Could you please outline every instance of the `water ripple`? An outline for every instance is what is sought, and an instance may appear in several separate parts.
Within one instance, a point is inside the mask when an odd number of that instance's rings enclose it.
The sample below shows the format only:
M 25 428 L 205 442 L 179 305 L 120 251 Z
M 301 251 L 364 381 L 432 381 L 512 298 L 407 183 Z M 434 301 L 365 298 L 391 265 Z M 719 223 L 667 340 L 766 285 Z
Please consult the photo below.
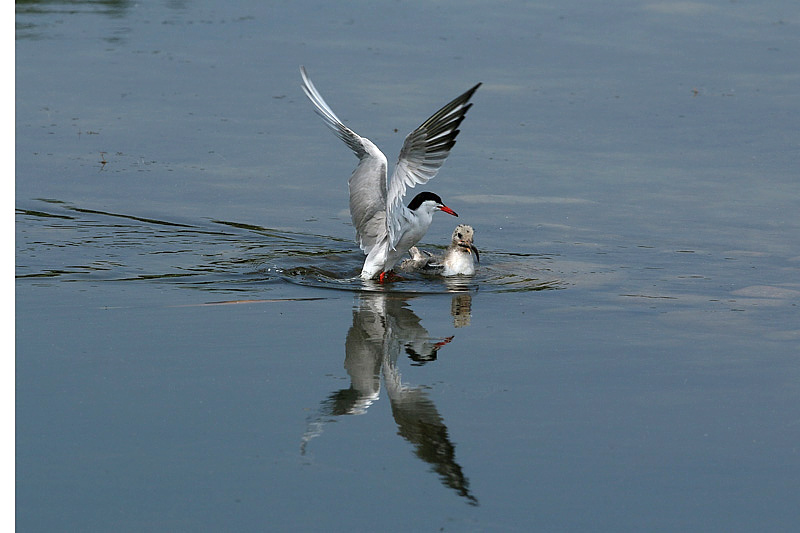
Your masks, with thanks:
M 70 282 L 91 281 L 168 283 L 211 291 L 251 290 L 266 283 L 284 282 L 325 289 L 352 291 L 385 291 L 415 293 L 437 293 L 474 291 L 509 292 L 532 291 L 563 288 L 554 273 L 549 270 L 546 257 L 487 250 L 481 250 L 482 263 L 476 276 L 447 278 L 422 274 L 404 274 L 403 279 L 386 285 L 362 281 L 358 277 L 364 256 L 352 241 L 323 235 L 279 230 L 230 221 L 177 222 L 79 207 L 60 201 L 42 199 L 32 208 L 18 208 L 16 222 L 16 278 Z

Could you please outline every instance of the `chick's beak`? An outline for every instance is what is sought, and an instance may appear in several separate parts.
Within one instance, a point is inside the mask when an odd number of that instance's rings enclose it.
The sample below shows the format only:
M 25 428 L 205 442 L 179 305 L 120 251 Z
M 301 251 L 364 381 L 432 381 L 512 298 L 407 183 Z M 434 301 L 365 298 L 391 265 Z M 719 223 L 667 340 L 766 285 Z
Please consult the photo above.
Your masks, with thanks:
M 479 264 L 480 261 L 478 249 L 473 245 L 475 244 L 470 243 L 469 246 L 470 250 L 475 254 L 476 260 Z

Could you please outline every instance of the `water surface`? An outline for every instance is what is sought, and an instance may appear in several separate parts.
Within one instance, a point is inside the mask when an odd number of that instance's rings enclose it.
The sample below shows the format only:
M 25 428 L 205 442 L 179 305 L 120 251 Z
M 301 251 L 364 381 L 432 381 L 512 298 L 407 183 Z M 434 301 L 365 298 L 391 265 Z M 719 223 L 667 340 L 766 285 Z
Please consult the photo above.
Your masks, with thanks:
M 262 2 L 18 2 L 16 6 L 16 510 L 19 529 L 100 531 L 295 530 L 478 531 L 585 530 L 789 531 L 800 519 L 795 499 L 800 489 L 800 327 L 800 242 L 798 8 L 790 1 L 751 4 L 732 2 L 654 2 L 457 4 Z M 363 259 L 349 225 L 346 182 L 356 159 L 317 119 L 298 86 L 301 63 L 340 118 L 395 158 L 405 136 L 438 107 L 482 80 L 448 163 L 429 185 L 474 228 L 482 263 L 475 277 L 450 280 L 419 275 L 385 286 L 354 280 Z M 438 216 L 422 244 L 433 252 L 447 245 L 455 220 Z

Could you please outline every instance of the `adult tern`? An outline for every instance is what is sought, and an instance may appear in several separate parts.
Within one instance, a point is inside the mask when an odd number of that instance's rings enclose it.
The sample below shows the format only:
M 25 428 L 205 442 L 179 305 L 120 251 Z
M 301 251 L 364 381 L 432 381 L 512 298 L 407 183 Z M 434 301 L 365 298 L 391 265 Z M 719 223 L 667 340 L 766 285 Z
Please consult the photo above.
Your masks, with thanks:
M 402 202 L 407 188 L 426 183 L 435 176 L 455 144 L 459 126 L 472 104 L 468 102 L 481 83 L 476 85 L 440 109 L 406 137 L 392 176 L 387 180 L 387 158 L 374 143 L 345 126 L 326 103 L 309 78 L 305 69 L 301 66 L 302 88 L 327 126 L 356 154 L 359 162 L 349 180 L 351 218 L 356 231 L 356 239 L 366 257 L 360 276 L 364 281 L 378 277 L 382 283 L 393 267 L 426 233 L 432 221 L 433 212 L 439 211 L 458 216 L 453 210 L 446 206 L 438 195 L 430 192 L 422 192 L 416 195 L 406 207 Z

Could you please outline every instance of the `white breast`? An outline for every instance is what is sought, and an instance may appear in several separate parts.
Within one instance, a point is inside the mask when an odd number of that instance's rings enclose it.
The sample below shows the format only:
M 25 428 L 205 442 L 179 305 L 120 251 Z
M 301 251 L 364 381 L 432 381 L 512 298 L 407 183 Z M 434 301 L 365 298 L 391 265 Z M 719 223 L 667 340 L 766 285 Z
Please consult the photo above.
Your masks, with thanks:
M 449 248 L 442 263 L 444 268 L 442 274 L 444 276 L 467 275 L 472 275 L 475 273 L 474 258 L 470 251 L 457 246 Z

